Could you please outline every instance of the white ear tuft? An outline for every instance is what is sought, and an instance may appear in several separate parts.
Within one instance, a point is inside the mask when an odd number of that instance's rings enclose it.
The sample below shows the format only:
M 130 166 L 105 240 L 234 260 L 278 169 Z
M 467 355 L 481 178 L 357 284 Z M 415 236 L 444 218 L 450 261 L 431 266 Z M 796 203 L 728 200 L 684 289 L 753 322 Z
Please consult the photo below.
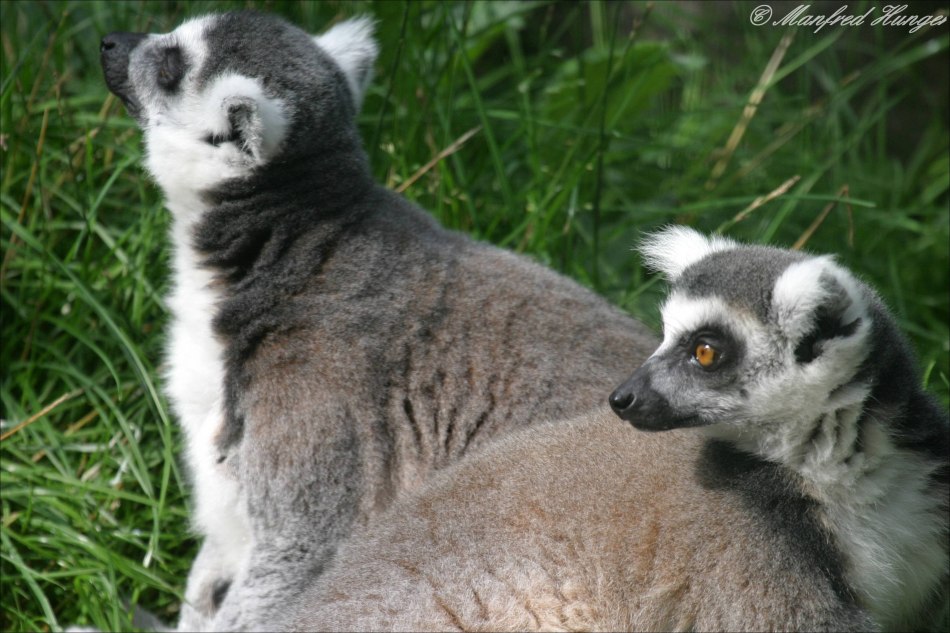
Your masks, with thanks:
M 715 252 L 737 248 L 738 244 L 729 239 L 717 236 L 707 237 L 690 228 L 681 226 L 669 226 L 646 236 L 637 247 L 648 267 L 663 274 L 669 281 L 673 281 L 690 265 Z
M 373 67 L 378 53 L 378 46 L 373 37 L 375 23 L 371 18 L 364 16 L 347 20 L 334 26 L 324 34 L 313 37 L 314 42 L 334 59 L 346 76 L 356 109 L 359 110 L 366 90 L 371 80 Z

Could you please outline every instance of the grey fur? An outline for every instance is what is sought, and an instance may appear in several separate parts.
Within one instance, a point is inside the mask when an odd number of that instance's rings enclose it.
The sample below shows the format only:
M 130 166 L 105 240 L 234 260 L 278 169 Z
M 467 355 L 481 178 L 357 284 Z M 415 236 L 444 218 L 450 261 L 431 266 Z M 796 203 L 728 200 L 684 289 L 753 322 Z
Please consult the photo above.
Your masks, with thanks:
M 875 627 L 847 593 L 836 592 L 837 570 L 827 568 L 809 552 L 793 529 L 809 523 L 800 516 L 782 530 L 749 511 L 744 491 L 770 467 L 760 462 L 743 466 L 714 485 L 701 483 L 697 475 L 714 468 L 728 470 L 728 458 L 704 452 L 704 440 L 688 429 L 655 436 L 639 433 L 604 410 L 575 420 L 538 425 L 508 438 L 437 476 L 428 488 L 397 504 L 360 539 L 352 539 L 342 550 L 334 566 L 301 597 L 286 626 L 294 631 L 542 631 L 546 630 L 629 631 L 870 631 Z M 781 507 L 799 508 L 803 503 L 794 491 L 768 491 Z
M 721 298 L 729 303 L 752 311 L 759 319 L 766 320 L 771 309 L 771 293 L 775 282 L 790 264 L 804 260 L 806 256 L 802 253 L 764 246 L 750 245 L 742 248 L 716 252 L 689 266 L 673 283 L 673 289 L 679 289 L 691 296 L 700 297 L 713 296 Z
M 208 536 L 192 570 L 180 628 L 271 629 L 291 597 L 327 566 L 342 539 L 441 469 L 513 430 L 546 419 L 570 417 L 604 400 L 604 386 L 618 381 L 656 345 L 653 336 L 642 326 L 579 285 L 523 258 L 443 229 L 419 208 L 372 182 L 354 121 L 355 103 L 343 71 L 299 29 L 275 17 L 251 12 L 212 17 L 202 32 L 208 55 L 185 49 L 182 82 L 169 92 L 155 88 L 153 76 L 163 64 L 175 67 L 175 58 L 158 49 L 175 41 L 151 36 L 125 54 L 104 52 L 103 63 L 110 88 L 122 97 L 150 136 L 173 124 L 181 99 L 204 95 L 223 74 L 236 73 L 262 81 L 266 98 L 280 101 L 291 118 L 279 149 L 270 156 L 264 151 L 266 102 L 228 109 L 228 130 L 207 129 L 205 151 L 243 149 L 226 167 L 249 171 L 199 193 L 199 218 L 190 205 L 172 200 L 192 200 L 158 174 L 180 226 L 193 221 L 178 249 L 192 248 L 213 276 L 217 301 L 213 332 L 223 348 L 224 425 L 215 433 L 222 478 L 239 486 L 241 507 L 248 515 L 253 544 L 248 559 L 231 564 L 227 546 Z M 370 62 L 361 61 L 353 85 L 363 85 Z M 231 584 L 217 612 L 213 599 L 228 580 Z
M 934 627 L 946 616 L 948 589 L 948 484 L 950 432 L 947 415 L 921 388 L 912 353 L 874 292 L 830 260 L 788 251 L 714 242 L 692 262 L 681 263 L 681 253 L 704 243 L 694 232 L 676 229 L 661 234 L 648 250 L 672 278 L 671 298 L 664 308 L 665 342 L 609 399 L 618 414 L 636 428 L 664 433 L 640 433 L 601 412 L 524 429 L 447 470 L 375 521 L 361 538 L 351 539 L 326 573 L 304 594 L 286 623 L 293 630 L 916 630 Z M 697 340 L 718 344 L 721 357 L 706 369 L 692 356 Z

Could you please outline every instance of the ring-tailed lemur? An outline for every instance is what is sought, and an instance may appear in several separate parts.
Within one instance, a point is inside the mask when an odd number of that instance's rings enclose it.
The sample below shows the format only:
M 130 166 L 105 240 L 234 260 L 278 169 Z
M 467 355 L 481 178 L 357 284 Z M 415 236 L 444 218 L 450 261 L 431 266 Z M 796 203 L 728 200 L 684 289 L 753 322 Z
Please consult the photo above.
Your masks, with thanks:
M 875 293 L 830 258 L 706 238 L 688 229 L 672 228 L 650 237 L 642 248 L 649 261 L 673 282 L 663 311 L 664 341 L 652 357 L 610 396 L 610 403 L 631 428 L 606 411 L 524 429 L 445 471 L 424 488 L 393 506 L 374 530 L 345 544 L 334 564 L 299 600 L 287 624 L 294 630 L 787 630 L 816 631 L 916 630 L 936 626 L 946 614 L 948 594 L 948 416 L 922 389 L 909 347 Z
M 664 341 L 647 362 L 610 396 L 610 403 L 618 414 L 638 428 L 650 430 L 700 426 L 725 447 L 781 467 L 783 484 L 797 489 L 815 504 L 821 527 L 841 556 L 843 576 L 859 601 L 886 628 L 920 625 L 921 609 L 934 599 L 948 600 L 948 480 L 950 476 L 950 436 L 947 413 L 922 389 L 913 352 L 877 294 L 830 258 L 765 247 L 742 246 L 722 238 L 709 239 L 689 229 L 674 227 L 648 238 L 641 249 L 649 264 L 671 280 L 671 294 L 663 307 Z
M 144 130 L 148 170 L 163 189 L 173 218 L 174 290 L 168 302 L 173 316 L 168 356 L 168 394 L 184 429 L 195 500 L 194 525 L 205 540 L 189 577 L 179 629 L 270 629 L 300 585 L 322 570 L 342 539 L 432 473 L 501 434 L 539 419 L 578 413 L 601 399 L 602 385 L 623 378 L 630 363 L 645 358 L 656 342 L 647 329 L 580 286 L 523 258 L 445 230 L 414 205 L 373 182 L 354 122 L 377 51 L 367 19 L 350 20 L 315 38 L 275 16 L 244 12 L 194 18 L 168 34 L 112 33 L 101 41 L 105 81 Z

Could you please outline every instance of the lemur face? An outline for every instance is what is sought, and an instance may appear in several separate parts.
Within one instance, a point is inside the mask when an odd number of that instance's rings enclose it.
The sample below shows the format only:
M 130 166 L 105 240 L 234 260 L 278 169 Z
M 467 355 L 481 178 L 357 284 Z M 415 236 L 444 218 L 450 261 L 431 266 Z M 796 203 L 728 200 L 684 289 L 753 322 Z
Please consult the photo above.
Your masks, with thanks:
M 724 423 L 753 433 L 755 428 L 784 423 L 806 416 L 811 419 L 865 393 L 861 367 L 869 351 L 870 318 L 866 290 L 850 274 L 827 257 L 810 257 L 797 252 L 737 244 L 720 239 L 708 240 L 687 229 L 670 229 L 650 238 L 643 249 L 650 263 L 672 279 L 670 296 L 663 307 L 664 341 L 648 361 L 611 395 L 610 404 L 620 416 L 642 430 L 657 430 Z
M 172 200 L 176 193 L 202 192 L 229 178 L 242 177 L 281 154 L 290 154 L 312 146 L 317 151 L 330 134 L 351 126 L 370 76 L 376 52 L 369 20 L 352 20 L 338 25 L 323 35 L 314 37 L 277 17 L 249 12 L 240 12 L 194 18 L 168 34 L 111 33 L 101 40 L 101 60 L 107 85 L 121 100 L 145 132 L 148 168 Z

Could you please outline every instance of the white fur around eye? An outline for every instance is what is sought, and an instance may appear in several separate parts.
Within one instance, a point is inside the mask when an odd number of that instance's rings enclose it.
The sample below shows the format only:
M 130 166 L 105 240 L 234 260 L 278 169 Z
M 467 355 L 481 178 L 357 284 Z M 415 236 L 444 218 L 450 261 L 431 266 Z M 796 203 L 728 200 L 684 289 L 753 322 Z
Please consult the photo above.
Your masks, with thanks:
M 664 338 L 663 342 L 655 354 L 661 354 L 677 344 L 683 336 L 719 324 L 726 324 L 743 340 L 762 345 L 766 335 L 765 329 L 751 313 L 743 311 L 715 296 L 701 297 L 690 297 L 680 292 L 673 292 L 661 308 L 663 322 Z
M 204 35 L 206 30 L 213 20 L 213 16 L 204 16 L 192 19 L 182 24 L 170 34 L 166 36 L 181 48 L 188 56 L 189 66 L 193 69 L 200 69 L 206 60 L 208 52 Z

